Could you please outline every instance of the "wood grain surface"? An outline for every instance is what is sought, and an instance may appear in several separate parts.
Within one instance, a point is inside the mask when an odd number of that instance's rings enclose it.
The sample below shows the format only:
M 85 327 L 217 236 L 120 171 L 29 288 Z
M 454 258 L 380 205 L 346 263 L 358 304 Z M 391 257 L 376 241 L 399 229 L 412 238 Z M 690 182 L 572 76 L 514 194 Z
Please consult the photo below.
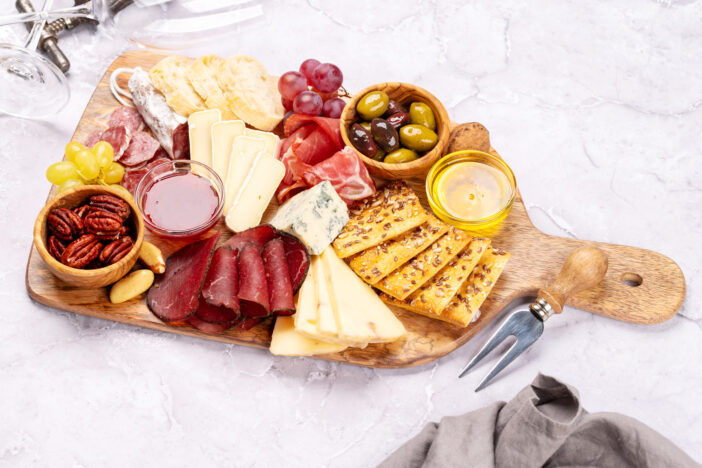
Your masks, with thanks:
M 398 309 L 394 310 L 409 332 L 405 338 L 389 344 L 374 344 L 362 349 L 352 348 L 340 353 L 317 356 L 317 358 L 370 367 L 397 368 L 425 364 L 449 353 L 465 343 L 485 327 L 507 305 L 518 298 L 536 295 L 537 291 L 553 282 L 570 253 L 583 246 L 595 246 L 607 254 L 609 264 L 605 277 L 599 285 L 570 297 L 567 305 L 618 320 L 644 324 L 659 323 L 672 317 L 681 306 L 685 295 L 685 279 L 678 265 L 668 257 L 652 251 L 631 247 L 547 235 L 534 227 L 528 216 L 520 194 L 511 212 L 497 232 L 493 233 L 493 245 L 511 252 L 511 259 L 492 292 L 481 308 L 481 315 L 475 323 L 463 328 Z M 142 297 L 117 305 L 109 303 L 107 288 L 85 289 L 73 287 L 61 281 L 51 273 L 33 245 L 28 261 L 26 277 L 26 286 L 31 297 L 38 302 L 57 308 L 81 314 L 148 328 L 252 347 L 267 348 L 270 342 L 273 321 L 265 322 L 248 331 L 232 330 L 216 334 L 206 334 L 186 325 L 174 326 L 163 323 L 150 313 Z M 109 76 L 115 68 L 140 66 L 147 69 L 167 54 L 148 51 L 131 51 L 117 58 L 106 72 L 94 93 L 77 127 L 73 139 L 83 142 L 90 132 L 98 128 L 106 128 L 107 117 L 120 104 L 112 97 L 109 87 Z M 144 239 L 157 243 L 167 256 L 183 246 L 177 242 L 168 242 L 147 233 Z M 426 204 L 423 180 L 409 180 L 410 184 Z M 216 228 L 222 230 L 221 243 L 230 235 L 221 221 Z M 263 219 L 269 219 L 277 207 L 273 202 Z M 62 151 L 57 148 L 57 160 Z

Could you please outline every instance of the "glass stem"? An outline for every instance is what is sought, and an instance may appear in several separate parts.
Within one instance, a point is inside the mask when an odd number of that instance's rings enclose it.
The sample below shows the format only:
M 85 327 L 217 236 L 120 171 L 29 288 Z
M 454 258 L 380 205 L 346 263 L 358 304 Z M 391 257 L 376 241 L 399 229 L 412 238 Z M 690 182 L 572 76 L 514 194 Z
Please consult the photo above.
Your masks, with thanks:
M 52 21 L 56 19 L 63 18 L 83 17 L 84 18 L 95 19 L 90 1 L 89 3 L 67 8 L 52 10 L 44 9 L 44 11 L 31 12 L 0 16 L 0 26 L 26 22 Z
M 25 42 L 25 48 L 31 51 L 35 51 L 38 47 L 42 32 L 47 21 L 46 18 L 42 18 L 34 23 L 32 28 Z M 44 3 L 39 13 L 43 13 L 48 12 L 52 5 L 54 0 L 44 0 Z

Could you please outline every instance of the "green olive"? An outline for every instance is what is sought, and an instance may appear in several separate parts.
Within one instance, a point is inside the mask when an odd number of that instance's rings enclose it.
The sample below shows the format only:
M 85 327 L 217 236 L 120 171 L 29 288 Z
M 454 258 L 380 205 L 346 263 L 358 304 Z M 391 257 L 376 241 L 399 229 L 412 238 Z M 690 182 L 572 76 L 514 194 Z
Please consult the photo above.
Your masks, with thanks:
M 385 151 L 379 147 L 378 146 L 377 151 L 371 158 L 374 160 L 381 162 L 383 161 L 386 155 Z
M 362 119 L 370 121 L 374 118 L 381 117 L 386 111 L 388 107 L 389 99 L 388 95 L 381 91 L 374 91 L 368 93 L 361 98 L 356 105 L 356 109 Z
M 400 128 L 399 134 L 401 144 L 409 149 L 421 152 L 429 151 L 437 144 L 438 137 L 436 133 L 423 125 L 413 124 L 409 124 Z
M 427 104 L 420 102 L 413 102 L 410 107 L 410 118 L 412 124 L 417 124 L 422 125 L 428 128 L 433 131 L 437 130 L 436 129 L 436 124 L 435 117 L 431 109 Z
M 371 122 L 365 121 L 364 122 L 360 122 L 360 125 L 364 128 L 369 132 L 371 132 Z
M 396 150 L 389 153 L 385 156 L 384 162 L 387 163 L 393 163 L 393 164 L 410 162 L 419 158 L 418 154 L 414 151 L 410 149 L 404 148 L 400 148 Z

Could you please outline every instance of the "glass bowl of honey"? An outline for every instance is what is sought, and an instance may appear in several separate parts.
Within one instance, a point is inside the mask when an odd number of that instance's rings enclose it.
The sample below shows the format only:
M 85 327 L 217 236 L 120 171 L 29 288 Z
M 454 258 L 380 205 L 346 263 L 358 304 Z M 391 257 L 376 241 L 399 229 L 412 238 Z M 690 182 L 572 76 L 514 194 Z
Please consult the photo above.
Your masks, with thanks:
M 134 198 L 147 228 L 155 234 L 165 238 L 188 239 L 196 237 L 204 233 L 214 226 L 221 216 L 224 204 L 224 187 L 221 178 L 207 165 L 192 160 L 167 160 L 149 169 L 137 185 Z
M 509 213 L 517 193 L 516 179 L 510 167 L 500 158 L 491 154 L 475 150 L 464 150 L 448 154 L 434 164 L 427 175 L 426 190 L 429 203 L 435 214 L 442 220 L 463 230 L 483 233 L 496 229 Z

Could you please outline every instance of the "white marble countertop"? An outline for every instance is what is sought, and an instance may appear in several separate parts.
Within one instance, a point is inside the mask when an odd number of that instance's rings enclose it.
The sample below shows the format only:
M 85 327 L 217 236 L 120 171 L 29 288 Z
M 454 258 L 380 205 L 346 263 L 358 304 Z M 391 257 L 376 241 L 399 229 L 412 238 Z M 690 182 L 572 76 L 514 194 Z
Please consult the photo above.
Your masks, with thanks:
M 664 324 L 638 327 L 572 309 L 548 322 L 543 339 L 490 386 L 476 395 L 473 390 L 488 368 L 484 366 L 460 381 L 455 375 L 486 338 L 483 334 L 448 356 L 418 369 L 372 370 L 302 358 L 279 358 L 266 352 L 137 328 L 80 316 L 34 304 L 25 293 L 24 276 L 34 218 L 46 199 L 45 167 L 59 159 L 101 74 L 110 62 L 130 44 L 84 31 L 61 40 L 73 64 L 70 74 L 71 105 L 50 121 L 26 121 L 0 116 L 0 217 L 3 221 L 0 256 L 0 466 L 229 466 L 367 466 L 376 464 L 430 421 L 476 409 L 497 399 L 508 400 L 541 370 L 577 387 L 587 410 L 619 412 L 640 419 L 702 462 L 702 132 L 702 2 L 693 0 L 597 2 L 463 2 L 459 1 L 355 2 L 313 0 L 266 3 L 266 21 L 229 40 L 201 46 L 189 52 L 244 53 L 257 57 L 275 74 L 296 68 L 308 56 L 339 64 L 351 90 L 388 79 L 414 82 L 430 90 L 445 102 L 453 120 L 483 122 L 491 132 L 493 144 L 512 165 L 533 222 L 547 233 L 651 248 L 672 257 L 684 270 L 689 291 L 681 313 Z

